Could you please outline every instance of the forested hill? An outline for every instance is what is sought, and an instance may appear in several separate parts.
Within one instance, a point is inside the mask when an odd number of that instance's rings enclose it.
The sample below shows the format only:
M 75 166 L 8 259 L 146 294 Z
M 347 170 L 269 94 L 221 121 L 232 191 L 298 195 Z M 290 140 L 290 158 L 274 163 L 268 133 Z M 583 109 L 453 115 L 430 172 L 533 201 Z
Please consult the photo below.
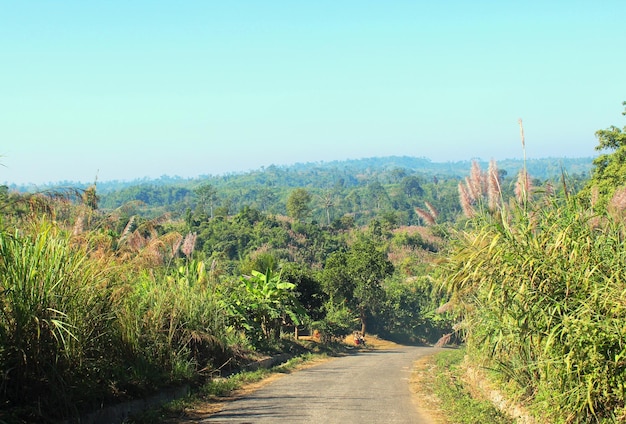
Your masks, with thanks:
M 468 175 L 472 160 L 449 162 L 434 162 L 426 158 L 403 156 L 388 156 L 325 162 L 298 163 L 290 165 L 272 165 L 255 170 L 219 175 L 210 174 L 210 162 L 207 166 L 207 173 L 194 178 L 164 175 L 157 179 L 143 178 L 127 181 L 116 180 L 108 181 L 98 181 L 98 190 L 100 194 L 140 185 L 153 185 L 157 186 L 170 185 L 184 186 L 188 184 L 192 186 L 206 180 L 217 186 L 227 184 L 239 186 L 263 184 L 272 186 L 301 187 L 311 186 L 322 187 L 334 184 L 340 177 L 347 181 L 374 177 L 384 179 L 392 179 L 405 174 L 417 174 L 425 177 L 462 178 Z M 569 175 L 580 177 L 587 177 L 592 167 L 593 156 L 581 158 L 544 158 L 527 160 L 528 173 L 534 178 L 543 180 L 560 178 L 562 170 Z M 68 187 L 85 188 L 92 184 L 92 181 L 61 181 L 37 186 L 9 184 L 9 189 L 23 192 L 36 191 L 59 187 Z M 507 159 L 498 162 L 498 169 L 505 171 L 505 175 L 515 175 L 522 167 L 522 159 Z M 477 159 L 482 168 L 486 169 L 489 161 Z
M 167 213 L 179 218 L 200 207 L 211 216 L 234 214 L 246 207 L 273 214 L 288 214 L 287 199 L 297 188 L 306 190 L 311 220 L 329 224 L 347 214 L 353 217 L 356 223 L 365 224 L 375 216 L 385 216 L 398 224 L 409 225 L 420 223 L 414 208 L 423 208 L 427 203 L 435 207 L 440 214 L 440 222 L 452 220 L 460 213 L 458 198 L 458 182 L 469 175 L 472 161 L 448 162 L 437 163 L 424 158 L 391 156 L 352 160 L 312 163 L 299 163 L 287 166 L 273 165 L 252 171 L 219 175 L 205 175 L 194 178 L 187 178 L 163 176 L 157 179 L 140 179 L 132 181 L 97 181 L 98 207 L 106 211 L 133 205 L 133 212 L 152 217 Z M 527 160 L 527 168 L 536 188 L 548 184 L 554 187 L 561 185 L 563 174 L 570 191 L 578 188 L 589 178 L 593 158 L 548 158 Z M 512 193 L 517 175 L 523 166 L 522 160 L 512 160 L 497 162 L 502 179 L 503 191 Z M 94 183 L 65 182 L 36 187 L 7 187 L 12 191 L 54 191 L 60 187 L 84 189 Z M 488 161 L 477 160 L 482 169 L 488 169 Z

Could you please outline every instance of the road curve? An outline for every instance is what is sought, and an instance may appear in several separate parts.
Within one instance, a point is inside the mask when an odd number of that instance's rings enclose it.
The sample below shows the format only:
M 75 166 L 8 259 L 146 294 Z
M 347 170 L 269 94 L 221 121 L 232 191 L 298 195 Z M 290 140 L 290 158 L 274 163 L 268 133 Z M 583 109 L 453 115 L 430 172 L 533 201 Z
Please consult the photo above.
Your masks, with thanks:
M 413 364 L 418 358 L 435 353 L 436 348 L 397 346 L 390 349 L 365 351 L 323 363 L 285 376 L 243 398 L 227 404 L 221 411 L 200 421 L 204 423 L 305 423 L 310 424 L 383 423 L 432 424 L 425 416 L 420 416 L 416 403 L 420 399 L 415 399 L 410 392 L 409 385 Z

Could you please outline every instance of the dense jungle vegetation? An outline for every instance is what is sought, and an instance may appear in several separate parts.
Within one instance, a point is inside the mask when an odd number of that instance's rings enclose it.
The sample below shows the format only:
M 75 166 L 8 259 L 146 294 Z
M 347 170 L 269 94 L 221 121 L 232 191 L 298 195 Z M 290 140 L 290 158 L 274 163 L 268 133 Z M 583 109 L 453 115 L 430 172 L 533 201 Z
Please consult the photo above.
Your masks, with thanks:
M 234 367 L 255 356 L 292 349 L 298 333 L 319 332 L 323 343 L 360 330 L 406 342 L 433 343 L 452 339 L 466 341 L 468 356 L 498 371 L 524 401 L 552 414 L 555 422 L 582 422 L 618 419 L 624 412 L 624 359 L 623 215 L 619 205 L 623 174 L 623 133 L 615 127 L 598 133 L 602 148 L 615 150 L 595 160 L 528 160 L 506 168 L 494 163 L 432 164 L 422 159 L 398 158 L 278 167 L 235 175 L 211 176 L 190 180 L 163 177 L 158 181 L 43 187 L 36 191 L 6 185 L 0 192 L 0 283 L 3 297 L 0 320 L 0 360 L 2 371 L 0 420 L 38 421 L 75 416 L 101 404 L 142 396 L 164 386 L 182 382 L 202 383 L 218 370 Z

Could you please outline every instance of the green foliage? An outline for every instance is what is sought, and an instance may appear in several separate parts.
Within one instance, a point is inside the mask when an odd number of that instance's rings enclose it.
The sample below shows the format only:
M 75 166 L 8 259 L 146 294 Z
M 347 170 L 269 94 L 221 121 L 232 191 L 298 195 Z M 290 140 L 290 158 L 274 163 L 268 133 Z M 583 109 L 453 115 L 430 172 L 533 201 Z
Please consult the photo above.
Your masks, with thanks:
M 259 172 L 191 180 L 169 179 L 142 183 L 117 191 L 105 183 L 98 183 L 99 202 L 79 197 L 63 199 L 43 194 L 21 195 L 0 189 L 0 212 L 19 231 L 4 231 L 3 237 L 20 241 L 11 250 L 22 253 L 6 256 L 7 269 L 18 269 L 21 258 L 27 257 L 29 285 L 36 287 L 40 276 L 50 274 L 52 296 L 31 301 L 34 318 L 27 320 L 28 336 L 18 340 L 10 318 L 1 334 L 6 344 L 0 346 L 0 358 L 15 366 L 27 352 L 24 381 L 43 381 L 49 393 L 72 399 L 64 404 L 82 408 L 87 397 L 100 404 L 119 394 L 132 397 L 173 381 L 202 379 L 207 372 L 228 363 L 232 364 L 251 350 L 271 352 L 283 345 L 275 339 L 299 323 L 321 331 L 325 341 L 340 339 L 366 323 L 381 334 L 394 334 L 412 341 L 432 341 L 449 323 L 433 312 L 440 300 L 430 292 L 429 263 L 441 245 L 433 233 L 450 240 L 449 222 L 455 220 L 460 210 L 456 200 L 459 169 L 469 168 L 469 163 L 428 167 L 428 163 L 395 157 L 387 167 L 368 159 L 346 169 L 330 166 L 269 167 Z M 60 227 L 47 233 L 47 241 L 34 243 L 55 252 L 49 261 L 33 247 L 24 248 L 45 229 L 25 230 L 24 217 L 52 216 Z M 417 227 L 421 222 L 414 210 L 427 202 L 441 213 L 431 233 Z M 5 369 L 7 392 L 34 394 L 33 401 L 45 406 L 55 401 L 40 402 L 31 386 L 12 386 L 18 368 Z M 305 194 L 290 208 L 293 218 L 285 216 L 289 197 L 295 193 Z M 4 304 L 5 315 L 18 310 Z M 18 302 L 7 293 L 3 301 Z M 71 263 L 80 261 L 68 269 L 58 264 Z M 59 229 L 74 235 L 70 240 Z M 71 282 L 69 289 L 59 282 Z
M 441 408 L 452 422 L 462 424 L 488 423 L 499 424 L 513 424 L 514 420 L 506 416 L 495 407 L 490 401 L 478 399 L 472 395 L 472 391 L 463 384 L 464 378 L 461 366 L 464 350 L 453 350 L 437 354 L 435 358 L 435 368 L 433 372 L 437 377 L 432 385 L 433 391 L 441 401 Z
M 306 311 L 311 320 L 318 320 L 323 317 L 323 312 L 322 308 L 328 297 L 324 291 L 316 273 L 305 264 L 289 262 L 283 265 L 281 269 L 281 275 L 284 280 L 294 284 L 294 291 L 297 298 L 300 303 Z
M 225 315 L 214 287 L 208 284 L 208 277 L 203 262 L 190 261 L 162 276 L 155 276 L 145 273 L 130 287 L 130 292 L 121 299 L 118 309 L 118 318 L 124 342 L 131 351 L 131 357 L 137 358 L 157 369 L 170 374 L 172 380 L 189 379 L 197 370 L 218 367 L 228 360 Z
M 358 321 L 358 317 L 344 304 L 338 304 L 328 300 L 324 306 L 325 314 L 323 318 L 317 321 L 311 322 L 311 329 L 319 331 L 323 342 L 330 342 L 334 340 L 343 340 L 343 338 L 354 331 L 355 326 Z
M 343 234 L 325 230 L 318 225 L 311 223 L 296 222 L 292 223 L 285 218 L 280 219 L 252 208 L 244 208 L 236 215 L 229 217 L 217 217 L 192 226 L 192 231 L 198 231 L 198 248 L 206 258 L 218 258 L 224 268 L 234 274 L 247 273 L 253 269 L 265 269 L 269 266 L 276 270 L 284 263 L 321 264 L 329 253 L 338 249 L 343 245 Z
M 444 315 L 435 312 L 439 305 L 439 298 L 434 284 L 427 276 L 410 279 L 406 281 L 393 280 L 386 283 L 384 287 L 385 292 L 384 301 L 377 313 L 378 336 L 387 336 L 395 340 L 414 343 L 429 343 L 433 344 L 449 331 L 450 323 Z
M 40 406 L 57 409 L 72 408 L 72 391 L 85 386 L 83 379 L 96 378 L 92 373 L 106 362 L 105 356 L 115 351 L 112 341 L 114 334 L 112 309 L 108 298 L 109 288 L 104 270 L 96 263 L 88 260 L 85 252 L 70 245 L 68 237 L 62 234 L 49 222 L 40 221 L 26 233 L 8 233 L 4 228 L 0 229 L 0 362 L 2 369 L 2 405 L 41 402 Z
M 403 179 L 401 183 L 403 192 L 409 197 L 420 197 L 424 194 L 424 190 L 422 186 L 422 179 L 416 176 L 408 176 Z
M 611 152 L 602 154 L 596 158 L 593 162 L 594 167 L 591 178 L 581 195 L 587 198 L 592 195 L 596 198 L 597 206 L 601 207 L 605 207 L 616 189 L 626 184 L 626 126 L 622 129 L 612 126 L 607 129 L 599 130 L 595 134 L 598 140 L 598 144 L 595 149 L 600 151 L 607 150 Z M 626 116 L 626 111 L 621 114 Z M 626 106 L 626 102 L 622 103 Z
M 200 204 L 205 212 L 208 210 L 210 213 L 210 217 L 213 218 L 213 213 L 214 205 L 218 198 L 217 195 L 217 191 L 214 186 L 208 183 L 205 183 L 196 188 L 194 192 L 198 198 Z
M 474 222 L 473 229 L 459 233 L 458 240 L 443 267 L 442 277 L 463 320 L 462 328 L 470 351 L 480 356 L 490 358 L 490 363 L 518 385 L 537 406 L 555 419 L 570 422 L 613 422 L 624 418 L 626 375 L 626 335 L 623 324 L 626 320 L 625 277 L 622 273 L 626 266 L 623 223 L 606 215 L 598 217 L 573 200 L 568 202 L 554 202 L 527 209 L 516 209 L 494 216 L 483 216 Z
M 201 223 L 197 226 L 193 226 L 194 231 L 198 229 L 198 249 L 202 251 L 207 258 L 216 255 L 224 256 L 227 260 L 235 262 L 250 255 L 258 249 L 265 248 L 273 249 L 286 246 L 289 236 L 288 226 L 252 208 L 243 208 L 239 213 L 231 217 L 218 217 Z
M 416 232 L 410 233 L 406 231 L 398 231 L 393 234 L 391 241 L 391 243 L 397 247 L 408 247 L 413 249 L 417 248 L 432 252 L 438 252 L 438 247 L 434 244 L 424 239 L 420 233 Z
M 246 206 L 271 214 L 287 215 L 286 204 L 294 189 L 305 189 L 311 197 L 307 219 L 329 225 L 335 218 L 348 215 L 353 217 L 357 225 L 366 225 L 370 219 L 384 212 L 395 211 L 399 225 L 418 224 L 413 208 L 427 201 L 438 209 L 440 223 L 454 221 L 460 210 L 456 197 L 458 180 L 470 169 L 470 161 L 435 163 L 419 158 L 389 157 L 318 164 L 299 164 L 288 167 L 274 166 L 246 173 L 188 179 L 162 177 L 158 180 L 126 182 L 98 182 L 98 190 L 101 200 L 98 206 L 103 210 L 113 210 L 131 202 L 142 202 L 141 214 L 152 217 L 168 212 L 175 217 L 182 217 L 188 209 L 194 211 L 198 220 L 204 212 L 206 218 L 231 215 Z M 586 178 L 591 167 L 592 158 L 566 159 L 529 159 L 527 165 L 530 175 L 541 180 L 558 180 L 563 169 L 570 175 L 580 175 Z M 500 163 L 501 171 L 514 177 L 522 166 L 521 161 L 505 160 Z M 197 190 L 210 185 L 214 191 L 210 203 L 197 194 Z
M 265 274 L 257 271 L 252 271 L 252 275 L 240 277 L 240 290 L 236 290 L 231 293 L 230 306 L 230 313 L 234 323 L 249 333 L 251 338 L 258 342 L 266 342 L 278 339 L 284 323 L 288 322 L 293 325 L 301 325 L 307 318 L 306 311 L 299 302 L 294 291 L 295 284 L 283 280 L 280 274 L 274 274 L 269 268 Z
M 622 130 L 612 125 L 609 129 L 603 130 L 598 130 L 596 133 L 599 143 L 595 150 L 605 150 L 603 149 L 617 150 L 625 146 L 626 146 L 626 128 Z M 626 116 L 626 111 L 621 114 Z M 622 103 L 626 107 L 626 101 Z
M 387 191 L 381 182 L 377 180 L 373 180 L 368 184 L 367 189 L 368 199 L 370 199 L 370 205 L 369 205 L 372 209 L 379 210 L 390 203 L 390 199 L 389 195 Z
M 361 331 L 365 333 L 367 317 L 379 307 L 384 296 L 382 285 L 383 280 L 393 272 L 393 266 L 387 257 L 386 252 L 380 249 L 372 239 L 364 236 L 359 239 L 345 252 L 339 251 L 332 254 L 328 257 L 321 277 L 323 285 L 331 300 L 337 304 L 344 303 L 357 312 L 361 321 Z
M 287 199 L 286 207 L 288 215 L 292 217 L 296 220 L 301 221 L 305 219 L 310 213 L 310 203 L 312 199 L 311 195 L 307 190 L 302 188 L 299 188 L 292 191 Z
M 296 325 L 317 327 L 330 342 L 353 331 L 357 322 L 380 312 L 385 294 L 381 284 L 392 271 L 385 248 L 396 214 L 388 213 L 380 222 L 374 238 L 361 237 L 352 215 L 343 216 L 340 226 L 321 226 L 312 221 L 295 222 L 287 217 L 271 215 L 249 206 L 230 216 L 216 214 L 211 220 L 204 211 L 185 206 L 185 218 L 173 219 L 167 213 L 152 219 L 138 200 L 110 212 L 85 206 L 80 196 L 73 199 L 39 195 L 9 195 L 18 197 L 19 202 L 5 203 L 6 220 L 20 229 L 14 232 L 2 231 L 3 320 L 0 324 L 0 358 L 3 362 L 3 406 L 38 404 L 49 408 L 50 415 L 70 417 L 92 405 L 113 401 L 117 396 L 136 397 L 173 382 L 201 380 L 209 372 L 227 363 L 233 365 L 250 350 L 273 351 L 282 347 L 279 335 L 293 331 Z M 345 252 L 347 291 L 335 297 L 339 302 L 328 302 L 330 295 L 322 284 L 323 264 L 332 252 Z M 56 218 L 56 223 L 29 227 L 20 215 L 28 218 L 43 214 Z M 239 278 L 242 272 L 249 273 L 251 278 Z M 254 269 L 268 270 L 263 275 Z
M 393 266 L 387 257 L 386 252 L 378 248 L 374 241 L 368 238 L 362 238 L 349 248 L 347 260 L 348 274 L 355 283 L 353 295 L 359 310 L 367 310 L 376 307 L 384 295 L 382 288 L 382 281 L 393 272 Z
M 175 204 L 182 204 L 189 205 L 194 194 L 192 189 L 193 185 L 190 181 L 185 187 L 181 187 L 179 181 L 172 181 L 167 184 L 163 184 L 157 181 L 148 182 L 142 181 L 136 181 L 135 183 L 128 186 L 118 182 L 119 184 L 103 182 L 98 183 L 101 198 L 100 207 L 104 209 L 114 210 L 126 204 L 134 202 L 141 202 L 144 206 L 142 213 L 147 214 L 159 206 L 168 205 L 173 209 Z M 156 214 L 162 213 L 162 211 L 157 211 Z

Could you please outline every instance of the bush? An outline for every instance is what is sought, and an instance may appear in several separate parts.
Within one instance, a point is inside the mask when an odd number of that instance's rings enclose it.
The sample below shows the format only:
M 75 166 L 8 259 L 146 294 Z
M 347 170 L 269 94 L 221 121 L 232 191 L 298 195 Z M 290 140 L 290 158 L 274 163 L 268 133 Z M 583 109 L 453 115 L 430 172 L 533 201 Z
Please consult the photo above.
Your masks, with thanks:
M 335 304 L 329 300 L 325 305 L 326 315 L 322 320 L 313 322 L 311 326 L 313 330 L 319 331 L 323 342 L 328 342 L 334 340 L 342 339 L 353 332 L 358 324 L 358 319 L 347 307 Z

